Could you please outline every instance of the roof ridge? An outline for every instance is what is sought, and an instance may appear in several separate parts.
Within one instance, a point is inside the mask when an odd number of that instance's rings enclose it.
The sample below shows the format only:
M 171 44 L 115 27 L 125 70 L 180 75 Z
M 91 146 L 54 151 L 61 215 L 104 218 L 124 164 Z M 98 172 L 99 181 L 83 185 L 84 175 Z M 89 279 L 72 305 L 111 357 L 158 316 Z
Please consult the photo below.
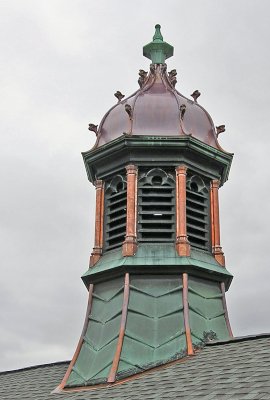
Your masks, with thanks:
M 235 337 L 225 340 L 220 340 L 210 341 L 205 343 L 206 346 L 216 346 L 225 344 L 230 343 L 247 341 L 260 339 L 265 338 L 270 338 L 270 333 L 261 333 L 263 334 L 258 334 L 243 336 Z
M 12 370 L 0 371 L 0 375 L 2 375 L 10 373 L 14 373 L 18 372 L 27 371 L 33 369 L 41 368 L 43 367 L 59 365 L 68 364 L 71 362 L 67 360 L 65 361 L 58 361 L 49 363 L 34 365 L 32 366 L 15 369 Z

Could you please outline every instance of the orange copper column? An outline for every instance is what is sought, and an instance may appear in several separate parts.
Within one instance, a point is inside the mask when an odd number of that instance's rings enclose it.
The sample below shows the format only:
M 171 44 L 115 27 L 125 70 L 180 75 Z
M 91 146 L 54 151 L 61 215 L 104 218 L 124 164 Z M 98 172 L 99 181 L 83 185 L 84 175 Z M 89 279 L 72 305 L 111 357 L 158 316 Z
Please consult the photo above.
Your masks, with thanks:
M 186 220 L 186 173 L 187 167 L 183 165 L 176 167 L 176 248 L 178 255 L 183 256 L 190 256 L 190 245 L 188 241 L 187 235 Z
M 122 252 L 123 256 L 132 256 L 136 254 L 137 248 L 137 180 L 138 170 L 136 166 L 132 165 L 128 165 L 126 168 L 127 174 L 127 206 L 126 229 L 126 235 L 125 240 L 123 244 Z
M 218 180 L 213 180 L 211 183 L 210 199 L 211 209 L 211 223 L 212 245 L 212 252 L 217 262 L 223 266 L 225 266 L 225 259 L 220 242 L 220 233 L 219 210 L 219 204 L 218 191 L 220 183 L 220 181 Z
M 90 261 L 90 266 L 92 266 L 96 264 L 96 263 L 100 258 L 102 254 L 103 238 L 103 230 L 104 208 L 104 185 L 102 180 L 97 180 L 96 182 L 95 180 L 96 194 L 96 209 L 95 232 L 95 241 L 93 251 L 91 254 Z
M 192 342 L 191 331 L 189 321 L 189 312 L 188 293 L 188 275 L 187 273 L 183 273 L 183 304 L 184 320 L 185 332 L 186 336 L 187 352 L 188 355 L 192 355 L 194 354 Z
M 123 298 L 122 313 L 120 325 L 120 327 L 118 339 L 116 350 L 110 372 L 109 373 L 107 380 L 108 383 L 112 383 L 115 382 L 119 363 L 123 344 L 125 332 L 126 323 L 128 310 L 129 294 L 129 273 L 125 273 L 124 291 Z

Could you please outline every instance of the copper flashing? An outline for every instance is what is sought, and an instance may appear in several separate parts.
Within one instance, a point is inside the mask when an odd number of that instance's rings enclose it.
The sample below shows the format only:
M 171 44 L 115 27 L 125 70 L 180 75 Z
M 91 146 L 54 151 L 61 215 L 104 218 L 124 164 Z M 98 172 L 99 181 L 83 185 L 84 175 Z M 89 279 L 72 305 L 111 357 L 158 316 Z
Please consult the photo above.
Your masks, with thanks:
M 95 232 L 95 241 L 93 250 L 91 254 L 90 261 L 90 266 L 94 266 L 96 263 L 100 258 L 102 254 L 103 240 L 103 230 L 104 208 L 104 185 L 102 180 L 97 180 L 95 181 L 96 193 L 96 209 Z
M 88 303 L 86 312 L 85 319 L 81 335 L 74 354 L 72 359 L 69 365 L 65 375 L 62 381 L 59 386 L 55 389 L 55 393 L 63 390 L 67 382 L 73 367 L 79 355 L 87 329 L 89 320 L 89 316 L 91 311 L 92 306 L 93 290 L 94 286 L 95 285 L 91 284 L 89 286 L 89 290 Z
M 233 334 L 230 323 L 229 319 L 227 306 L 225 294 L 225 286 L 224 282 L 221 282 L 221 288 L 222 298 L 222 302 L 223 306 L 226 325 L 230 336 L 232 338 L 234 337 Z
M 183 273 L 183 302 L 184 320 L 185 332 L 186 336 L 187 350 L 187 354 L 190 355 L 194 355 L 194 352 L 192 342 L 191 331 L 189 321 L 189 312 L 188 293 L 188 275 L 187 273 Z
M 128 165 L 126 168 L 127 174 L 127 210 L 126 231 L 126 235 L 122 250 L 123 256 L 132 256 L 136 254 L 137 248 L 137 180 L 138 170 L 136 166 L 132 165 Z
M 190 256 L 190 245 L 188 241 L 187 235 L 186 218 L 186 174 L 187 168 L 185 165 L 181 165 L 176 168 L 176 249 L 179 256 Z
M 125 332 L 128 308 L 129 296 L 129 273 L 126 273 L 125 276 L 124 291 L 123 300 L 122 313 L 119 333 L 117 345 L 112 365 L 110 372 L 108 376 L 107 383 L 111 383 L 115 382 L 119 363 L 122 349 Z
M 212 252 L 216 260 L 220 265 L 225 266 L 225 259 L 220 242 L 220 232 L 219 209 L 219 202 L 218 191 L 220 184 L 220 180 L 212 180 L 211 184 L 210 195 L 211 218 L 211 223 L 212 245 Z

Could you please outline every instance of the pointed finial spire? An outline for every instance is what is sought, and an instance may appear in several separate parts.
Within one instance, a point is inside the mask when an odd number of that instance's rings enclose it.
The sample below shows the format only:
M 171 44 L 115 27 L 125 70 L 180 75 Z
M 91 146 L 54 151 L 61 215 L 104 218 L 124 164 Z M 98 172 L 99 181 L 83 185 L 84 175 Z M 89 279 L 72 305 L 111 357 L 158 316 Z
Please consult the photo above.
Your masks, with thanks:
M 155 33 L 153 37 L 153 42 L 163 42 L 163 37 L 160 30 L 161 28 L 162 27 L 158 24 L 156 25 L 155 26 Z
M 174 47 L 169 44 L 163 41 L 163 37 L 160 30 L 161 27 L 158 23 L 155 27 L 155 33 L 153 37 L 153 41 L 143 47 L 143 55 L 151 60 L 153 64 L 164 64 L 166 59 L 172 56 L 173 55 Z

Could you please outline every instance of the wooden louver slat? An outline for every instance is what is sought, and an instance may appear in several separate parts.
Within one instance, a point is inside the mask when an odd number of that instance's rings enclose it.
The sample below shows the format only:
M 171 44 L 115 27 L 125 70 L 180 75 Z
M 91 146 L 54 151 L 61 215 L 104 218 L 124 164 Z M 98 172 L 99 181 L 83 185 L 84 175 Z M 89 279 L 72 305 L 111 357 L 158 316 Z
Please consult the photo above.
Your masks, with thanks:
M 175 209 L 175 182 L 172 176 L 160 168 L 155 168 L 140 175 L 138 190 L 138 240 L 141 242 L 173 242 L 175 238 L 175 223 L 174 219 Z
M 116 175 L 111 181 L 107 183 L 105 193 L 105 237 L 104 250 L 110 250 L 121 246 L 125 238 L 126 228 L 126 213 L 127 197 L 126 182 L 122 175 Z
M 189 176 L 187 181 L 186 200 L 187 233 L 190 244 L 194 247 L 205 250 L 209 250 L 210 245 L 209 242 L 209 190 L 204 182 L 201 177 L 197 176 Z

